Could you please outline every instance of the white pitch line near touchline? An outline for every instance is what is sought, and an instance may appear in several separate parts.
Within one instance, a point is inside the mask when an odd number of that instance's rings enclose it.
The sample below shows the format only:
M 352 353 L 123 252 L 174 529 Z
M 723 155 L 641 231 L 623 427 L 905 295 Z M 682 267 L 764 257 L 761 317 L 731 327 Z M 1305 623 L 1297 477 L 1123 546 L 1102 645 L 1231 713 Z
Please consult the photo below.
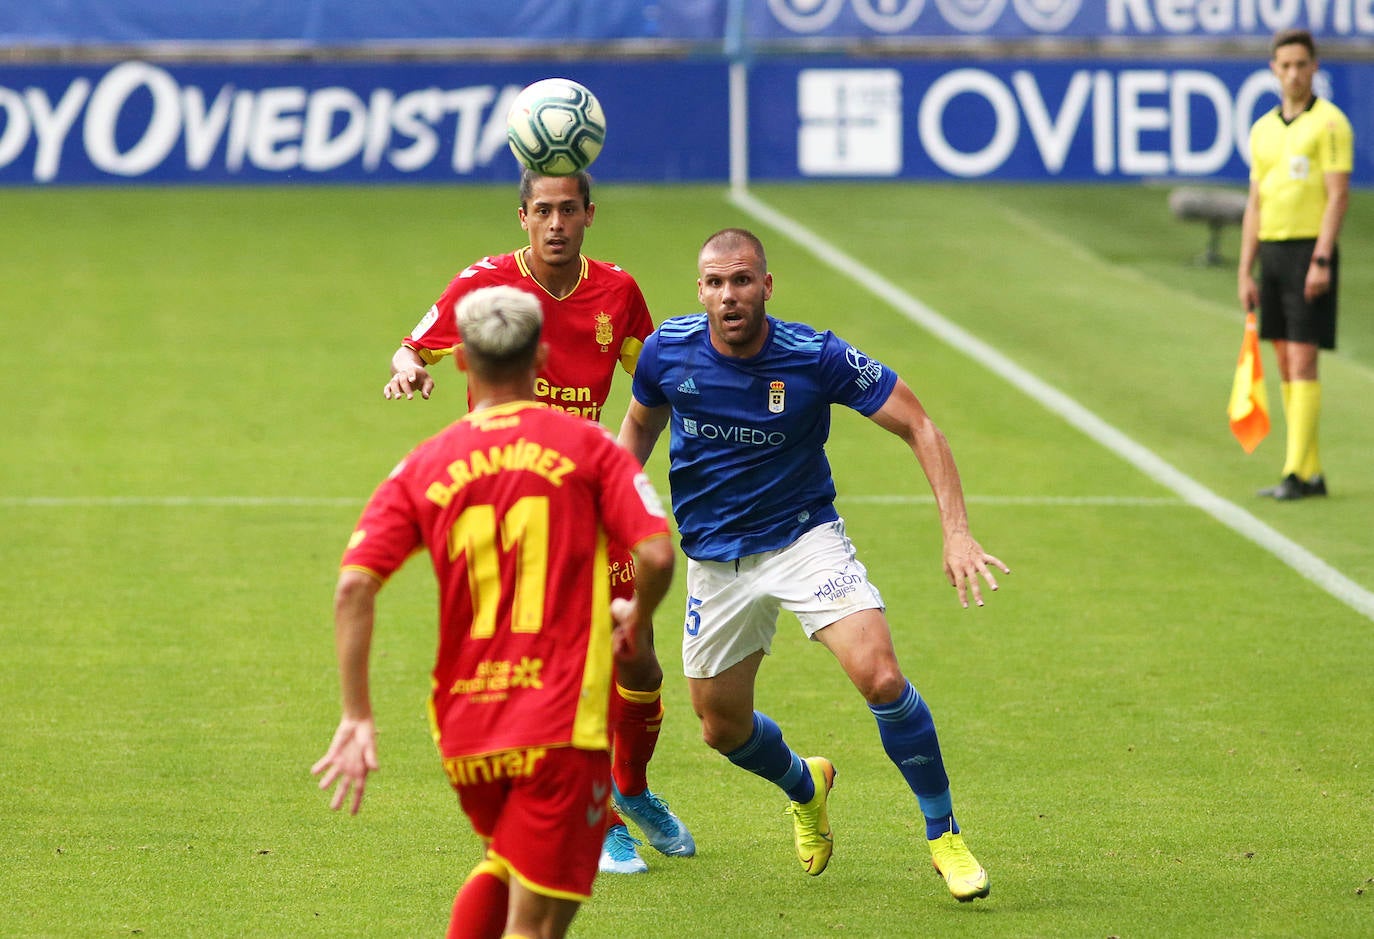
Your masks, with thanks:
M 1374 595 L 1304 548 L 1238 506 L 1216 494 L 998 351 L 942 316 L 876 272 L 741 187 L 731 187 L 730 198 L 741 209 L 793 241 L 835 270 L 898 310 L 911 321 L 961 351 L 1026 394 L 1161 485 L 1267 551 L 1336 598 L 1370 619 L 1374 619 Z

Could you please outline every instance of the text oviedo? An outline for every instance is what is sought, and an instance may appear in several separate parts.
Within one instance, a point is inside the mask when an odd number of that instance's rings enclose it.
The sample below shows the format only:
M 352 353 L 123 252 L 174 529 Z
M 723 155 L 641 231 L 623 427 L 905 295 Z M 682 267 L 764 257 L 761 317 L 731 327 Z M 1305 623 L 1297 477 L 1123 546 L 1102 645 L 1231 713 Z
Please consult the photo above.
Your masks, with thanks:
M 879 60 L 817 69 L 815 60 L 760 60 L 749 71 L 749 165 L 759 178 L 868 176 L 1083 180 L 1185 176 L 1245 180 L 1248 130 L 1255 117 L 1277 102 L 1274 80 L 1262 63 L 1057 61 L 989 62 Z M 418 69 L 397 66 L 314 69 L 248 65 L 201 69 L 127 61 L 99 71 L 88 68 L 0 69 L 0 184 L 53 184 L 139 180 L 150 182 L 268 182 L 494 180 L 512 177 L 515 163 L 506 148 L 504 115 L 521 86 L 510 68 Z M 607 180 L 664 166 L 672 179 L 713 178 L 682 173 L 683 166 L 726 166 L 729 135 L 692 133 L 720 115 L 718 96 L 687 97 L 670 130 L 635 109 L 636 91 L 663 80 L 652 63 L 625 63 L 601 81 L 600 95 L 621 105 L 618 131 L 626 135 L 598 165 Z M 1374 65 L 1336 62 L 1318 76 L 1318 93 L 1340 104 L 1374 77 Z M 1365 131 L 1355 111 L 1357 139 Z M 701 157 L 714 147 L 720 159 Z
M 1266 68 L 1232 64 L 1212 68 L 1181 63 L 1143 66 L 1089 62 L 1025 62 L 967 66 L 911 62 L 894 66 L 880 60 L 867 67 L 776 69 L 774 80 L 751 92 L 751 109 L 770 125 L 753 133 L 778 138 L 792 130 L 786 118 L 769 114 L 768 103 L 789 74 L 795 74 L 797 161 L 803 176 L 931 177 L 1088 180 L 1173 176 L 1242 179 L 1247 175 L 1249 129 L 1255 118 L 1278 103 L 1277 82 Z M 1330 98 L 1330 82 L 1319 74 L 1318 93 Z
M 969 68 L 951 71 L 938 78 L 923 95 L 918 110 L 918 131 L 923 148 L 937 166 L 954 176 L 979 177 L 995 173 L 1010 156 L 1022 131 L 1029 133 L 1046 172 L 1056 176 L 1064 168 L 1071 144 L 1085 126 L 1092 138 L 1092 168 L 1098 175 L 1211 175 L 1220 171 L 1237 151 L 1248 159 L 1248 131 L 1258 111 L 1277 103 L 1275 79 L 1266 69 L 1253 72 L 1234 93 L 1214 74 L 1202 70 L 1130 69 L 1113 72 L 1084 69 L 1074 72 L 1064 95 L 1058 102 L 1047 101 L 1032 70 L 1018 70 L 1006 81 L 986 71 Z M 944 130 L 964 94 L 981 99 L 993 114 L 990 139 L 976 150 L 961 149 L 949 142 Z M 1151 131 L 1168 137 L 1152 146 L 1146 140 Z M 1205 113 L 1202 121 L 1193 118 L 1199 104 Z
M 227 84 L 213 90 L 182 83 L 167 70 L 146 63 L 130 62 L 117 65 L 94 82 L 80 76 L 59 91 L 32 86 L 21 90 L 0 86 L 0 170 L 27 152 L 32 154 L 32 178 L 41 183 L 60 179 L 64 152 L 77 142 L 95 170 L 128 179 L 153 174 L 177 153 L 192 173 L 214 165 L 233 175 L 248 167 L 270 172 L 323 174 L 356 161 L 369 173 L 385 162 L 400 172 L 414 172 L 443 159 L 459 175 L 490 162 L 506 145 L 504 116 L 520 86 L 482 85 L 449 89 L 426 87 L 399 93 L 383 86 L 361 91 L 341 86 L 310 88 L 295 86 L 243 89 Z M 452 141 L 446 152 L 440 152 L 443 141 Z

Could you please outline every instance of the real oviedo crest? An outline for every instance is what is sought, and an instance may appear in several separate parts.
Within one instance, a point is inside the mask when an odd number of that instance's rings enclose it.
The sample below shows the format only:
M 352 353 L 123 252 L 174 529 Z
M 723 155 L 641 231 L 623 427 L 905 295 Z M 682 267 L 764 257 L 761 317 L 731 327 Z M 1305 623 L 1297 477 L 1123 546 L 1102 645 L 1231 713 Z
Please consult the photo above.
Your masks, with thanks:
M 770 413 L 782 413 L 785 406 L 785 385 L 783 381 L 779 380 L 774 380 L 769 384 L 768 403 L 768 409 Z

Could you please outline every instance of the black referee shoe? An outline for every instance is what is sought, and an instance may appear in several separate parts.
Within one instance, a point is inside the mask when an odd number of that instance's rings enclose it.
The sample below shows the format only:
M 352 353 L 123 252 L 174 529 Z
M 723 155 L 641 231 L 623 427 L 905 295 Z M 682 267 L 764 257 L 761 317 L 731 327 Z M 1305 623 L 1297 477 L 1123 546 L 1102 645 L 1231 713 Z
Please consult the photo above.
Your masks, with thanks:
M 1259 490 L 1256 495 L 1263 497 L 1270 497 L 1280 501 L 1290 501 L 1312 496 L 1327 496 L 1327 490 L 1323 475 L 1314 476 L 1311 480 L 1304 481 L 1299 479 L 1296 474 L 1288 474 L 1278 485 Z

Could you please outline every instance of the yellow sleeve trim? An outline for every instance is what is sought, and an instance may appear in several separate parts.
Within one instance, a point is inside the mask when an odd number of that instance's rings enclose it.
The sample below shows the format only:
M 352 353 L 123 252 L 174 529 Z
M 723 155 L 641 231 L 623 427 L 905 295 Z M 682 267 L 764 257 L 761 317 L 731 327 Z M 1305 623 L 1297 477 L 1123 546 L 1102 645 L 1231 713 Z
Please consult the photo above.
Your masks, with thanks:
M 410 345 L 407 343 L 408 347 L 417 354 L 426 365 L 433 365 L 452 353 L 457 346 L 434 350 Z
M 619 359 L 620 365 L 627 374 L 634 375 L 640 353 L 643 347 L 643 342 L 636 337 L 627 337 L 622 344 Z

